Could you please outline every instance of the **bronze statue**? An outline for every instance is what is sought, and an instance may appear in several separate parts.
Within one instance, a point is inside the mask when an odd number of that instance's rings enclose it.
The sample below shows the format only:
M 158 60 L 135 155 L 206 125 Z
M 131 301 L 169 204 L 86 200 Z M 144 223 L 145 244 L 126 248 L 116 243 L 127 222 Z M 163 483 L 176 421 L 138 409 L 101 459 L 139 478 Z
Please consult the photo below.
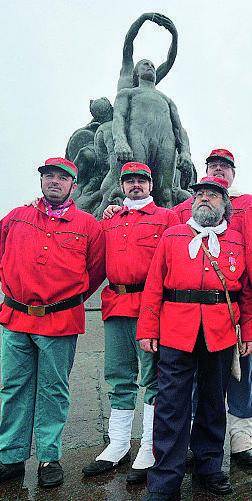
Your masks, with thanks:
M 151 167 L 154 183 L 153 197 L 157 204 L 169 207 L 190 196 L 187 190 L 191 178 L 195 179 L 195 170 L 191 160 L 188 136 L 180 121 L 176 106 L 171 99 L 156 89 L 156 85 L 167 75 L 175 60 L 177 52 L 177 31 L 172 21 L 165 16 L 157 13 L 145 13 L 132 24 L 125 38 L 122 65 L 117 87 L 118 91 L 113 109 L 108 100 L 110 107 L 105 117 L 94 117 L 94 122 L 80 130 L 85 144 L 80 148 L 75 157 L 80 170 L 80 181 L 81 189 L 78 193 L 77 204 L 82 208 L 92 211 L 97 216 L 101 216 L 104 209 L 109 203 L 114 203 L 122 200 L 123 196 L 119 184 L 119 175 L 122 164 L 129 160 L 134 160 L 146 163 Z M 155 23 L 169 31 L 172 36 L 172 41 L 168 52 L 166 61 L 155 70 L 153 63 L 147 59 L 141 60 L 134 66 L 133 57 L 134 41 L 142 25 L 147 20 Z M 77 143 L 76 137 L 73 135 L 70 141 Z M 95 185 L 90 192 L 90 182 Z M 92 176 L 96 179 L 97 183 L 92 183 Z M 72 150 L 69 144 L 67 150 Z M 86 137 L 91 132 L 92 136 Z M 93 173 L 97 171 L 98 175 Z

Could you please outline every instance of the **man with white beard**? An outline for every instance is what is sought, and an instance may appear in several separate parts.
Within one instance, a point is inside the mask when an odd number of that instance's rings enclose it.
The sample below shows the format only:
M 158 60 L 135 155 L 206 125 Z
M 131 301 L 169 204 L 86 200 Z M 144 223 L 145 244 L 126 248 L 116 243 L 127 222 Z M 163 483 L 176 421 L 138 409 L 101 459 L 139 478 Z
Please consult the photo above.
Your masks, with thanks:
M 227 189 L 227 180 L 210 176 L 202 179 L 200 183 L 192 186 L 195 192 L 191 218 L 184 224 L 180 224 L 165 231 L 152 261 L 143 294 L 137 331 L 137 338 L 143 351 L 155 352 L 159 343 L 160 355 L 158 381 L 159 390 L 156 398 L 153 433 L 155 464 L 148 473 L 148 501 L 171 500 L 180 500 L 180 488 L 185 471 L 186 454 L 189 443 L 195 459 L 195 479 L 206 491 L 224 495 L 233 491 L 228 479 L 222 471 L 223 449 L 226 427 L 225 397 L 230 377 L 233 349 L 237 339 L 227 302 L 226 287 L 228 291 L 237 324 L 241 313 L 242 353 L 244 357 L 252 353 L 252 291 L 248 284 L 245 268 L 245 246 L 242 234 L 228 226 L 231 210 Z M 196 369 L 198 369 L 198 403 L 194 420 L 191 429 L 191 415 L 192 385 Z M 225 287 L 216 271 L 217 265 L 225 278 Z

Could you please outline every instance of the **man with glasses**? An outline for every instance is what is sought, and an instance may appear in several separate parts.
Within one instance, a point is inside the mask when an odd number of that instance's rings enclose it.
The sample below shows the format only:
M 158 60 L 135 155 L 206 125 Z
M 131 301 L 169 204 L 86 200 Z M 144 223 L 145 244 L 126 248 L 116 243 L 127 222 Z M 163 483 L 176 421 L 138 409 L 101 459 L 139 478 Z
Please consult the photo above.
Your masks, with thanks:
M 228 390 L 228 405 L 229 427 L 231 450 L 232 458 L 238 462 L 241 467 L 252 467 L 252 357 L 241 358 L 242 377 L 239 383 L 232 377 Z M 224 148 L 217 148 L 212 150 L 206 160 L 206 175 L 226 179 L 232 207 L 232 216 L 230 222 L 230 227 L 239 231 L 243 231 L 244 216 L 247 209 L 252 206 L 252 195 L 238 193 L 233 187 L 236 172 L 236 168 L 233 154 L 228 150 Z M 181 223 L 186 223 L 191 216 L 192 210 L 193 196 L 182 203 L 179 204 L 172 209 L 178 216 Z M 105 217 L 111 217 L 120 207 L 110 205 L 105 212 Z
M 158 383 L 159 390 L 156 398 L 153 433 L 153 443 L 155 463 L 148 473 L 148 495 L 145 501 L 180 500 L 180 488 L 185 472 L 185 462 L 189 439 L 195 460 L 195 479 L 206 491 L 222 495 L 228 494 L 233 491 L 226 476 L 222 471 L 223 451 L 226 427 L 225 397 L 230 377 L 233 351 L 237 338 L 227 303 L 226 288 L 229 296 L 237 323 L 241 312 L 242 356 L 252 354 L 252 289 L 248 285 L 245 267 L 245 246 L 242 234 L 229 226 L 231 207 L 227 191 L 228 181 L 222 178 L 207 176 L 192 187 L 195 192 L 191 218 L 184 224 L 180 224 L 165 231 L 150 266 L 142 299 L 137 331 L 137 337 L 143 350 L 147 352 L 160 348 Z M 191 430 L 191 393 L 194 375 L 197 369 L 198 403 Z M 216 262 L 225 277 L 225 288 L 216 271 Z M 247 300 L 245 304 L 240 297 L 244 294 Z
M 242 377 L 240 383 L 232 377 L 227 393 L 228 405 L 229 427 L 231 450 L 232 458 L 238 462 L 241 467 L 252 467 L 252 357 L 241 358 Z M 233 153 L 223 148 L 218 149 L 213 149 L 206 160 L 206 171 L 207 175 L 222 178 L 227 181 L 232 209 L 232 215 L 229 227 L 243 232 L 243 223 L 245 213 L 248 207 L 252 207 L 252 195 L 248 194 L 240 194 L 232 188 L 236 172 Z M 184 224 L 190 218 L 191 214 L 193 198 L 191 198 L 173 208 L 179 217 L 180 221 Z

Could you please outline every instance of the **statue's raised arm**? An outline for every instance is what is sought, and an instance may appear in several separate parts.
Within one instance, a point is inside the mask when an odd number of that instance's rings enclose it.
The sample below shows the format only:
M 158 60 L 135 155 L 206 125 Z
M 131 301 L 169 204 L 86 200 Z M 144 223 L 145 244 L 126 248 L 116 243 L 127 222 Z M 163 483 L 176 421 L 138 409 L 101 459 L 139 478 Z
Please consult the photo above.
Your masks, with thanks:
M 177 52 L 178 33 L 175 26 L 171 20 L 165 16 L 160 14 L 154 14 L 153 21 L 166 29 L 170 32 L 172 36 L 172 40 L 167 56 L 167 60 L 158 67 L 156 73 L 156 85 L 167 75 L 173 65 L 176 58 Z
M 134 66 L 133 55 L 134 47 L 133 43 L 141 27 L 146 20 L 148 20 L 166 28 L 172 35 L 172 42 L 167 56 L 167 60 L 158 67 L 157 72 L 157 83 L 161 81 L 167 74 L 171 68 L 175 60 L 177 52 L 177 37 L 178 39 L 177 31 L 172 21 L 165 16 L 157 13 L 145 13 L 138 18 L 131 26 L 126 35 L 123 50 L 123 56 L 122 65 L 118 82 L 117 89 L 119 91 L 125 88 L 131 88 L 134 86 L 133 79 L 133 74 Z

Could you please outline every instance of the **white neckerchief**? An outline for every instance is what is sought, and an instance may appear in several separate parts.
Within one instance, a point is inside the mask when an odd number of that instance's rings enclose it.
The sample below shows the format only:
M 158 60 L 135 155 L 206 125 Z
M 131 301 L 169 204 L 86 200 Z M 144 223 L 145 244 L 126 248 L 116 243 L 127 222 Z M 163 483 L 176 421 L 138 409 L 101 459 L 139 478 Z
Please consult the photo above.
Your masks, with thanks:
M 189 247 L 189 254 L 191 259 L 196 258 L 202 242 L 203 238 L 208 236 L 208 249 L 212 256 L 218 258 L 220 253 L 220 246 L 217 235 L 222 234 L 227 228 L 227 221 L 224 219 L 220 225 L 212 227 L 203 227 L 196 222 L 192 216 L 186 223 L 200 233 L 193 238 L 189 244 L 188 249 Z
M 153 198 L 152 196 L 148 196 L 148 197 L 143 199 L 137 200 L 132 200 L 127 197 L 124 199 L 123 204 L 125 206 L 129 208 L 130 209 L 137 209 L 135 210 L 141 209 L 152 202 L 153 202 Z

